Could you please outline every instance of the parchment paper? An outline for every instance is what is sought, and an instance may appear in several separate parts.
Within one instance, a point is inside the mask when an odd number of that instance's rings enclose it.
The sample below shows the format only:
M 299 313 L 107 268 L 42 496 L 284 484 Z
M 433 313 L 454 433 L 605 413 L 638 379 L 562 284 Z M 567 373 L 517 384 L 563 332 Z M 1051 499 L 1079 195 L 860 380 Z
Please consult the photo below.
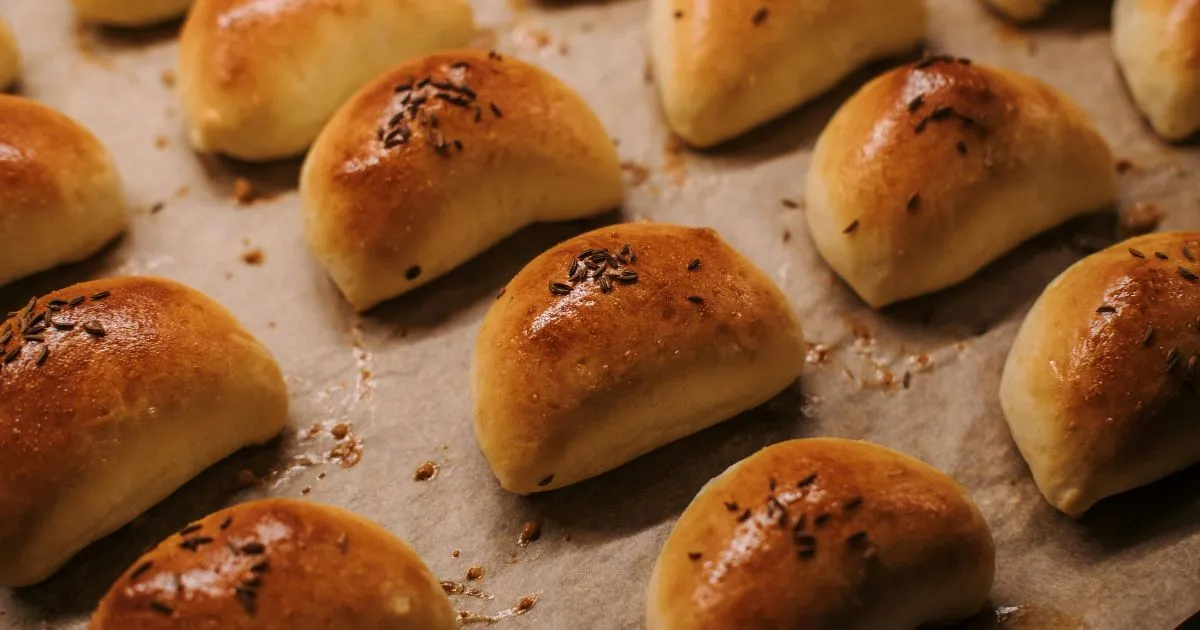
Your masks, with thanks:
M 511 628 L 640 628 L 648 572 L 672 524 L 704 482 L 765 445 L 792 437 L 826 435 L 868 439 L 926 460 L 965 483 L 992 525 L 998 547 L 998 573 L 993 597 L 1005 627 L 1172 628 L 1200 608 L 1200 469 L 1100 504 L 1079 523 L 1065 518 L 1042 500 L 1009 437 L 996 397 L 1002 363 L 1020 320 L 1048 280 L 1088 251 L 1113 241 L 1118 225 L 1114 214 L 1077 221 L 1028 243 L 961 286 L 877 313 L 864 306 L 819 258 L 808 238 L 802 208 L 787 208 L 781 199 L 801 200 L 812 144 L 838 105 L 885 63 L 859 73 L 819 101 L 728 146 L 701 155 L 681 150 L 666 134 L 645 68 L 645 0 L 543 3 L 476 0 L 482 43 L 541 64 L 583 93 L 618 141 L 629 184 L 625 208 L 596 222 L 531 227 L 444 279 L 360 317 L 354 314 L 307 253 L 299 235 L 298 160 L 258 168 L 194 155 L 187 148 L 170 72 L 175 68 L 177 24 L 138 33 L 77 26 L 65 0 L 2 0 L 0 13 L 13 24 L 26 58 L 23 93 L 61 109 L 94 130 L 113 150 L 137 210 L 131 234 L 87 263 L 51 272 L 0 291 L 0 307 L 11 311 L 32 295 L 87 278 L 128 273 L 159 273 L 189 283 L 229 306 L 278 356 L 291 389 L 291 426 L 277 445 L 235 456 L 207 472 L 130 526 L 93 545 L 50 581 L 34 588 L 0 592 L 0 628 L 78 628 L 111 582 L 149 544 L 213 509 L 260 496 L 302 496 L 360 511 L 411 542 L 439 577 L 461 581 L 472 564 L 487 572 L 474 586 L 496 598 L 454 596 L 457 607 L 488 615 L 509 608 L 525 594 L 540 598 L 529 613 L 499 621 Z M 498 488 L 472 437 L 468 371 L 476 329 L 496 290 L 541 249 L 602 222 L 642 218 L 715 227 L 777 280 L 794 302 L 813 346 L 803 381 L 769 405 L 577 486 L 537 498 L 516 497 Z M 1131 105 L 1110 55 L 1107 1 L 1067 1 L 1042 24 L 1017 32 L 970 0 L 931 0 L 930 48 L 1012 68 L 1044 79 L 1080 101 L 1131 169 L 1121 177 L 1120 215 L 1129 216 L 1139 202 L 1166 213 L 1160 229 L 1200 228 L 1199 154 L 1194 146 L 1168 147 L 1155 140 Z M 232 200 L 235 178 L 244 176 L 263 198 L 246 206 Z M 527 521 L 541 523 L 541 539 L 521 548 L 517 539 Z M 441 469 L 432 481 L 414 481 L 414 470 L 428 460 Z M 330 432 L 339 422 L 350 432 L 339 441 Z

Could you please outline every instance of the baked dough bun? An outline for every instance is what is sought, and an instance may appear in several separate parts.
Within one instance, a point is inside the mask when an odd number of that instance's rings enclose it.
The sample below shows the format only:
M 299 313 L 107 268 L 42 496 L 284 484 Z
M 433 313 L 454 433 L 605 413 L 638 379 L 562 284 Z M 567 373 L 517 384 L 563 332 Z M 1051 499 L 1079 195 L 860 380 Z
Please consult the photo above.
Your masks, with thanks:
M 650 58 L 667 121 L 672 130 L 690 144 L 700 147 L 712 146 L 786 113 L 834 86 L 837 82 L 868 61 L 902 54 L 915 48 L 927 31 L 925 0 L 650 0 Z
M 813 240 L 825 260 L 870 306 L 879 307 L 959 283 L 1024 240 L 1078 215 L 1100 209 L 1116 197 L 1116 176 L 1109 147 L 1081 108 L 1060 92 L 1034 79 L 1005 70 L 937 56 L 888 72 L 870 82 L 841 107 L 817 140 L 807 184 L 807 218 Z
M 336 115 L 313 146 L 300 176 L 306 235 L 310 249 L 354 307 L 361 310 L 430 282 L 533 222 L 575 220 L 618 207 L 623 197 L 619 160 L 608 133 L 584 101 L 562 82 L 540 69 L 518 60 L 478 51 L 437 53 L 399 66 L 366 85 Z
M 472 9 L 466 0 L 197 0 L 183 29 L 180 42 L 179 84 L 192 144 L 200 152 L 224 154 L 247 161 L 261 161 L 297 155 L 308 148 L 333 113 L 369 79 L 399 62 L 436 50 L 467 45 L 474 31 Z
M 141 557 L 113 585 L 93 616 L 90 630 L 208 630 L 214 628 L 233 630 L 281 629 L 292 630 L 451 630 L 456 627 L 455 613 L 441 586 L 415 552 L 405 543 L 371 521 L 341 509 L 290 499 L 268 499 L 240 505 L 211 514 L 167 539 Z
M 199 292 L 163 278 L 128 277 L 86 282 L 48 294 L 27 306 L 0 326 L 0 495 L 0 585 L 21 586 L 44 580 L 85 546 L 113 532 L 170 494 L 205 468 L 242 447 L 270 441 L 285 424 L 288 400 L 280 370 L 267 350 L 222 307 Z
M 96 252 L 126 229 L 128 221 L 128 203 L 112 157 L 99 140 L 86 129 L 57 111 L 29 99 L 0 94 L 0 180 L 0 285 L 63 264 L 83 260 Z
M 1169 140 L 1181 140 L 1190 136 L 1200 128 L 1200 4 L 1194 0 L 1119 0 L 1114 4 L 1113 27 L 1114 52 L 1134 100 L 1158 134 Z
M 182 16 L 191 4 L 193 0 L 71 0 L 79 17 L 85 21 L 120 27 L 137 27 L 151 25 Z
M 20 54 L 14 37 L 6 22 L 0 17 L 0 90 L 5 89 L 16 81 L 20 73 Z
M 647 600 L 647 627 L 653 630 L 905 630 L 962 620 L 983 608 L 993 582 L 995 553 L 990 529 L 977 507 L 953 479 L 913 457 L 864 442 L 818 438 L 787 441 L 767 448 L 739 462 L 705 486 L 677 522 L 658 559 L 651 578 Z
M 1043 16 L 1046 11 L 1056 0 L 986 0 L 987 4 L 1006 17 L 1017 22 L 1022 22 L 1035 20 Z
M 486 315 L 477 339 L 473 370 L 475 436 L 503 488 L 522 494 L 555 489 L 601 474 L 654 449 L 715 424 L 767 401 L 798 378 L 804 363 L 805 349 L 801 329 L 787 299 L 767 276 L 711 230 L 650 223 L 632 223 L 603 228 L 573 238 L 540 255 L 515 276 Z M 572 284 L 567 278 L 576 260 L 587 279 Z
M 1200 400 L 1197 396 L 1200 298 L 1200 263 L 1200 232 L 1156 233 L 1135 238 L 1082 259 L 1050 283 L 1027 316 L 1008 356 L 1000 387 L 1001 404 L 1013 436 L 1041 491 L 1050 503 L 1072 517 L 1078 517 L 1099 500 L 1151 482 L 1200 461 Z

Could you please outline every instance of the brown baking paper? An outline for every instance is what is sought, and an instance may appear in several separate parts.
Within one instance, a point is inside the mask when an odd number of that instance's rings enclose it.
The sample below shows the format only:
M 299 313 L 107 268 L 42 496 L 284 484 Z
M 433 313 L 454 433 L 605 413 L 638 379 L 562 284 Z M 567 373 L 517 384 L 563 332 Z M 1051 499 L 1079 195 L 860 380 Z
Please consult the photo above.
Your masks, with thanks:
M 273 350 L 285 370 L 291 393 L 291 425 L 277 445 L 236 455 L 200 476 L 136 522 L 87 549 L 46 584 L 13 592 L 0 590 L 0 628 L 79 628 L 108 586 L 144 547 L 212 509 L 262 496 L 306 497 L 360 511 L 411 542 L 442 579 L 463 581 L 470 566 L 484 567 L 484 577 L 471 585 L 495 598 L 455 594 L 457 608 L 485 615 L 505 611 L 529 594 L 539 599 L 528 613 L 499 620 L 504 628 L 642 628 L 644 592 L 652 564 L 675 519 L 706 481 L 763 446 L 797 436 L 865 438 L 926 460 L 965 483 L 993 527 L 999 553 L 993 600 L 1009 628 L 1169 629 L 1200 608 L 1200 469 L 1102 503 L 1076 523 L 1044 502 L 1009 437 L 996 397 L 1003 359 L 1024 313 L 1050 279 L 1091 249 L 1111 242 L 1118 224 L 1113 215 L 1076 221 L 1028 243 L 958 287 L 878 312 L 865 307 L 819 258 L 808 237 L 802 207 L 789 208 L 781 200 L 801 200 L 812 144 L 838 105 L 884 64 L 857 74 L 830 94 L 773 124 L 709 153 L 684 152 L 666 134 L 645 66 L 644 0 L 535 3 L 476 0 L 482 43 L 542 65 L 582 92 L 612 132 L 627 167 L 628 199 L 623 210 L 596 221 L 529 228 L 434 284 L 358 317 L 308 255 L 300 236 L 297 160 L 255 167 L 194 155 L 187 148 L 173 76 L 178 26 L 131 32 L 78 27 L 65 0 L 2 0 L 0 13 L 12 23 L 26 57 L 23 93 L 67 112 L 97 133 L 114 153 L 136 209 L 131 233 L 96 258 L 0 290 L 0 308 L 15 309 L 32 295 L 94 276 L 159 273 L 189 283 L 224 303 Z M 642 218 L 714 227 L 770 274 L 793 300 L 813 347 L 802 383 L 762 408 L 659 450 L 604 476 L 546 496 L 521 498 L 500 490 L 472 438 L 469 375 L 475 332 L 497 289 L 544 247 L 606 221 Z M 1108 2 L 1068 1 L 1037 27 L 1008 28 L 971 0 L 931 0 L 930 48 L 1032 74 L 1068 92 L 1093 116 L 1129 170 L 1121 176 L 1120 216 L 1166 214 L 1160 229 L 1200 228 L 1199 157 L 1194 146 L 1166 147 L 1151 135 L 1130 102 L 1109 53 Z M 241 206 L 233 200 L 236 178 L 244 177 L 259 199 Z M 523 548 L 517 541 L 527 521 L 540 523 L 540 538 Z M 426 460 L 439 467 L 433 480 L 415 481 L 413 472 Z

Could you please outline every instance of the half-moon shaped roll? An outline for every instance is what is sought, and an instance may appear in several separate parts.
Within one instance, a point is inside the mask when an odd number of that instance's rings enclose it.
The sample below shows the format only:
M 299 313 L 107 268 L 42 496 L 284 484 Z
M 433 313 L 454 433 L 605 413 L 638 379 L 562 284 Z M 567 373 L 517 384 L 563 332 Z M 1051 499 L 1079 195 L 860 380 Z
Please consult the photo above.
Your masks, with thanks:
M 400 66 L 375 79 L 348 102 L 324 130 L 307 159 L 300 177 L 306 237 L 311 250 L 355 309 L 362 310 L 430 282 L 531 223 L 579 219 L 618 207 L 623 196 L 619 162 L 611 139 L 588 105 L 572 90 L 547 72 L 518 60 L 478 51 L 438 53 Z
M 80 19 L 86 22 L 92 22 L 110 26 L 125 27 L 138 27 L 147 26 L 177 18 L 183 15 L 191 4 L 193 0 L 71 0 Z
M 702 489 L 673 528 L 653 570 L 647 600 L 647 628 L 653 630 L 907 630 L 959 621 L 983 608 L 993 582 L 995 553 L 989 527 L 977 507 L 953 479 L 922 462 L 891 450 L 864 442 L 819 438 L 789 441 L 771 446 L 732 466 Z
M 128 277 L 84 282 L 34 300 L 0 326 L 0 518 L 0 585 L 21 586 L 42 581 L 89 544 L 125 525 L 210 465 L 241 448 L 270 441 L 284 426 L 289 402 L 280 370 L 269 352 L 221 306 L 195 290 L 162 278 Z
M 1027 315 L 1008 356 L 1000 387 L 1001 404 L 1014 439 L 1047 501 L 1070 516 L 1077 518 L 1099 500 L 1147 484 L 1200 461 L 1200 400 L 1197 365 L 1200 348 L 1200 263 L 1200 232 L 1155 233 L 1135 238 L 1084 258 L 1052 281 Z
M 128 221 L 128 202 L 114 162 L 109 152 L 91 132 L 59 112 L 30 99 L 0 94 L 0 285 L 64 264 L 82 260 L 94 254 L 126 229 Z
M 902 54 L 915 48 L 926 32 L 925 0 L 792 0 L 787 2 L 755 0 L 652 0 L 650 4 L 650 58 L 669 127 L 691 145 L 702 147 L 718 144 L 795 108 L 834 86 L 837 82 L 868 61 Z
M 485 317 L 477 341 L 473 369 L 475 436 L 503 488 L 525 494 L 560 488 L 603 473 L 652 450 L 766 402 L 798 378 L 804 363 L 805 348 L 799 324 L 789 303 L 772 281 L 712 230 L 648 223 L 629 223 L 588 232 L 564 242 L 537 257 L 512 279 Z
M 949 57 L 935 57 L 885 73 L 866 85 L 837 111 L 817 142 L 808 179 L 806 214 L 812 238 L 825 260 L 866 302 L 875 308 L 957 284 L 1028 238 L 1079 215 L 1098 210 L 1116 198 L 1116 176 L 1110 150 L 1084 111 L 1060 92 L 1030 77 Z
M 11 30 L 4 20 L 0 18 L 0 90 L 5 89 L 16 81 L 20 73 L 20 53 Z
M 985 0 L 988 5 L 1006 17 L 1017 22 L 1033 21 L 1043 16 L 1046 11 L 1056 0 Z
M 193 146 L 201 152 L 225 154 L 242 160 L 261 161 L 294 156 L 307 149 L 336 110 L 372 77 L 401 62 L 433 51 L 467 45 L 473 33 L 473 13 L 466 0 L 197 0 L 182 31 L 180 42 L 179 86 Z
M 233 630 L 451 630 L 456 627 L 455 613 L 441 586 L 420 558 L 407 544 L 368 519 L 341 509 L 290 499 L 267 499 L 220 510 L 184 528 L 143 555 L 113 584 L 92 618 L 90 630 L 208 630 L 214 628 Z
M 1200 34 L 1200 4 L 1192 0 L 1119 0 L 1114 4 L 1113 27 L 1113 42 L 1114 52 L 1134 100 L 1157 133 L 1169 140 L 1183 140 L 1200 129 Z

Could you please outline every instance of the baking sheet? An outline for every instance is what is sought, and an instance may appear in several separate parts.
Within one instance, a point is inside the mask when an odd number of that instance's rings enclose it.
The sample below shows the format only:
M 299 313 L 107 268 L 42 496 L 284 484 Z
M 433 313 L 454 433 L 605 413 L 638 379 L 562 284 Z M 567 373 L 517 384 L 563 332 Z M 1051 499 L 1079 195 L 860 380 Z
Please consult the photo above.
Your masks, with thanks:
M 2 0 L 0 13 L 12 23 L 25 53 L 24 93 L 61 109 L 94 130 L 113 151 L 137 209 L 131 234 L 92 260 L 0 290 L 0 307 L 13 310 L 31 295 L 87 278 L 128 273 L 163 274 L 193 285 L 229 306 L 278 356 L 292 394 L 291 426 L 277 445 L 235 456 L 208 471 L 136 522 L 90 548 L 44 585 L 0 594 L 0 627 L 77 629 L 113 579 L 149 544 L 215 508 L 264 495 L 300 497 L 344 506 L 372 517 L 411 542 L 441 578 L 461 581 L 472 564 L 487 572 L 475 586 L 495 599 L 456 595 L 457 607 L 484 615 L 504 611 L 528 594 L 539 597 L 532 611 L 499 622 L 513 628 L 640 628 L 648 572 L 671 525 L 705 481 L 765 445 L 792 437 L 825 435 L 869 439 L 926 460 L 964 483 L 985 512 L 998 543 L 998 571 L 993 600 L 1002 619 L 979 627 L 1061 628 L 1172 628 L 1200 608 L 1200 470 L 1195 469 L 1100 505 L 1079 522 L 1068 520 L 1043 501 L 1008 436 L 995 393 L 1006 351 L 1026 310 L 1051 278 L 1086 252 L 1111 242 L 1119 226 L 1114 215 L 1082 219 L 1034 240 L 958 287 L 877 313 L 867 308 L 824 266 L 807 236 L 802 208 L 787 208 L 782 199 L 801 200 L 812 144 L 837 105 L 883 65 L 858 74 L 812 105 L 725 147 L 699 155 L 682 150 L 664 131 L 643 56 L 645 0 L 566 2 L 476 0 L 481 43 L 543 65 L 582 92 L 618 140 L 629 186 L 626 207 L 597 221 L 529 228 L 442 280 L 360 317 L 352 312 L 302 246 L 296 185 L 299 160 L 254 167 L 189 153 L 173 84 L 178 24 L 139 33 L 77 26 L 65 0 Z M 545 496 L 524 499 L 499 490 L 472 438 L 468 372 L 475 331 L 497 288 L 547 246 L 603 222 L 639 218 L 715 227 L 770 274 L 793 300 L 813 347 L 802 383 L 760 409 L 655 452 L 600 478 Z M 1200 228 L 1199 156 L 1195 147 L 1165 147 L 1151 136 L 1128 99 L 1109 54 L 1108 2 L 1067 1 L 1042 24 L 1020 31 L 1004 26 L 971 0 L 931 0 L 930 48 L 1004 66 L 1042 78 L 1079 100 L 1130 168 L 1121 178 L 1120 216 L 1165 213 L 1161 229 Z M 234 201 L 235 180 L 245 177 L 261 198 L 243 206 Z M 518 539 L 527 521 L 541 524 L 541 539 L 521 548 Z M 426 460 L 439 466 L 434 480 L 415 482 L 413 473 Z

